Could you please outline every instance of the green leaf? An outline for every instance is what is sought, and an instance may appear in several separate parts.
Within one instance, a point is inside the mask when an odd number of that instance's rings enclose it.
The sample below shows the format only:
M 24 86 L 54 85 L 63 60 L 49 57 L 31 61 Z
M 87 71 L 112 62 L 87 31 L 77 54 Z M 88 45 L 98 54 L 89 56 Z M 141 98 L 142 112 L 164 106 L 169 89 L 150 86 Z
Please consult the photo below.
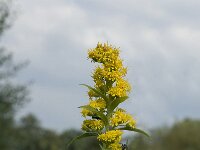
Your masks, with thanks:
M 108 121 L 106 115 L 105 115 L 101 112 L 92 107 L 88 105 L 84 105 L 86 106 L 81 106 L 78 108 L 83 108 L 88 110 L 95 114 L 100 118 L 101 118 L 105 125 L 109 124 L 108 123 Z
M 122 128 L 117 128 L 120 130 L 125 130 L 137 132 L 142 134 L 148 137 L 150 137 L 149 134 L 148 134 L 144 131 L 140 129 L 136 128 L 126 127 Z
M 108 97 L 107 99 L 106 95 L 104 95 L 101 91 L 94 88 L 88 85 L 84 84 L 79 84 L 85 86 L 86 87 L 94 92 L 101 97 L 106 101 L 108 101 Z
M 84 133 L 81 135 L 74 138 L 67 144 L 66 149 L 68 149 L 71 144 L 77 140 L 88 137 L 93 136 L 97 136 L 98 134 L 94 132 L 88 132 Z
M 103 145 L 99 145 L 101 149 L 102 150 L 112 150 L 104 147 L 106 147 L 104 143 Z
M 125 101 L 128 97 L 129 96 L 123 96 L 125 97 L 120 97 L 112 101 L 110 105 L 110 110 L 111 112 L 121 103 Z
M 105 150 L 102 145 L 99 145 L 101 149 L 101 150 Z

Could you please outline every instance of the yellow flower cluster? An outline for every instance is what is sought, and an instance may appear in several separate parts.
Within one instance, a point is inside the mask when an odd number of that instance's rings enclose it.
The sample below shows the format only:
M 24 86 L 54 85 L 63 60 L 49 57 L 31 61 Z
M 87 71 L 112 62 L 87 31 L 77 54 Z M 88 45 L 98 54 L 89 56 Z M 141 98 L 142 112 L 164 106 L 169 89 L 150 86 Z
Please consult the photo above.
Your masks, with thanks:
M 122 148 L 121 144 L 117 143 L 113 143 L 109 145 L 108 148 L 112 150 L 122 150 Z
M 105 84 L 105 80 L 109 80 L 114 82 L 115 81 L 119 80 L 121 77 L 125 76 L 127 72 L 127 68 L 121 68 L 118 70 L 113 69 L 106 67 L 100 68 L 102 67 L 97 67 L 94 72 L 92 77 L 93 77 L 95 83 L 99 82 L 99 86 L 97 83 L 98 87 L 99 87 Z
M 132 117 L 126 125 L 126 126 L 133 128 L 137 127 L 136 126 L 136 122 Z
M 84 117 L 89 116 L 93 116 L 94 114 L 90 111 L 84 108 L 83 108 L 81 112 L 82 116 Z
M 93 77 L 92 75 L 94 82 L 97 84 L 94 86 L 99 87 L 106 85 L 105 84 L 105 83 L 102 73 L 102 68 L 98 67 L 94 70 Z
M 110 122 L 111 126 L 115 127 L 122 124 L 125 124 L 130 127 L 135 128 L 136 122 L 132 117 L 131 115 L 126 113 L 125 110 L 121 109 L 117 109 L 110 120 Z
M 107 94 L 109 94 L 115 97 L 120 97 L 127 96 L 127 93 L 130 92 L 131 87 L 127 81 L 123 79 L 127 72 L 127 68 L 123 67 L 122 61 L 119 56 L 119 49 L 107 44 L 102 44 L 98 43 L 96 48 L 89 50 L 88 55 L 94 62 L 97 62 L 102 64 L 102 66 L 98 66 L 95 70 L 92 77 L 95 83 L 95 87 L 100 88 L 107 85 L 109 81 L 116 85 L 116 86 L 106 90 Z
M 90 106 L 98 110 L 102 110 L 106 108 L 106 103 L 104 99 L 100 98 L 95 100 L 90 100 L 89 105 Z
M 94 108 L 96 108 L 94 109 L 101 111 L 99 110 L 103 111 L 106 107 L 106 103 L 104 99 L 100 98 L 99 98 L 95 100 L 93 100 L 91 99 L 88 105 Z M 93 116 L 94 114 L 90 111 L 84 108 L 83 108 L 81 112 L 83 117 L 89 116 Z
M 82 126 L 82 130 L 87 131 L 98 131 L 103 129 L 104 128 L 104 124 L 103 121 L 99 120 L 84 120 Z
M 110 91 L 109 89 L 108 93 L 113 96 L 122 97 L 127 96 L 127 92 L 130 92 L 131 88 L 129 83 L 127 83 L 129 82 L 123 79 L 119 79 L 121 80 L 117 80 L 116 85 L 116 86 L 110 88 Z
M 113 47 L 105 43 L 105 44 L 98 43 L 95 49 L 93 49 L 89 50 L 88 54 L 89 58 L 90 58 L 95 62 L 97 62 L 105 64 L 114 64 L 116 61 L 119 55 L 119 49 Z
M 118 143 L 121 141 L 121 135 L 124 133 L 120 130 L 111 130 L 106 132 L 102 134 L 100 134 L 97 138 L 98 140 L 102 142 L 107 144 Z

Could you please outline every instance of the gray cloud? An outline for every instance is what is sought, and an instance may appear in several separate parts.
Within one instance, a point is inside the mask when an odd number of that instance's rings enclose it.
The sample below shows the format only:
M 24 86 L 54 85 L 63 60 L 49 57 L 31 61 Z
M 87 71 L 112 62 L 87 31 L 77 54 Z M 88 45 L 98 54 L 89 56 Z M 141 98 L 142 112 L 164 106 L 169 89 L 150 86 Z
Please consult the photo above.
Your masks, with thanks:
M 199 50 L 200 46 L 198 39 L 200 38 L 199 21 L 198 15 L 200 10 L 198 9 L 200 4 L 198 1 L 181 1 L 179 0 L 163 2 L 156 0 L 150 2 L 144 1 L 102 1 L 98 0 L 94 2 L 90 0 L 84 1 L 67 1 L 61 0 L 57 1 L 49 0 L 23 1 L 17 1 L 17 5 L 20 11 L 18 17 L 11 30 L 5 35 L 4 42 L 8 49 L 14 52 L 17 60 L 29 59 L 32 62 L 19 78 L 20 82 L 32 78 L 35 82 L 31 89 L 32 102 L 20 112 L 18 116 L 31 112 L 35 113 L 41 120 L 44 126 L 61 130 L 65 128 L 75 127 L 79 129 L 82 118 L 77 107 L 87 103 L 86 89 L 77 85 L 80 83 L 87 83 L 92 85 L 90 75 L 95 65 L 90 63 L 87 59 L 87 49 L 95 46 L 98 41 L 103 42 L 108 41 L 116 46 L 120 46 L 124 63 L 129 67 L 128 78 L 133 86 L 133 90 L 130 96 L 130 100 L 123 104 L 137 119 L 139 126 L 152 127 L 165 123 L 170 124 L 176 119 L 180 119 L 186 117 L 194 117 L 199 118 L 200 113 L 198 107 L 200 104 L 199 100 L 200 81 L 199 58 L 200 54 Z

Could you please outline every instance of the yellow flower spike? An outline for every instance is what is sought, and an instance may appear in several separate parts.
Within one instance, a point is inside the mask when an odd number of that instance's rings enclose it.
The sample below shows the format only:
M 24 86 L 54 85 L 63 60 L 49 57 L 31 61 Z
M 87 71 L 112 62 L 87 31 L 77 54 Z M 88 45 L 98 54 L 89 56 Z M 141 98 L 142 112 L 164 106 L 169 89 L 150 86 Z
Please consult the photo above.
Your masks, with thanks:
M 90 100 L 88 106 L 82 108 L 81 112 L 83 117 L 91 118 L 83 121 L 82 128 L 85 132 L 84 132 L 82 137 L 85 137 L 93 135 L 98 137 L 97 138 L 102 144 L 102 149 L 117 150 L 122 150 L 122 147 L 120 143 L 123 134 L 122 130 L 136 131 L 148 136 L 145 132 L 141 130 L 136 128 L 136 122 L 133 117 L 129 114 L 123 109 L 119 108 L 116 109 L 122 101 L 126 99 L 131 89 L 129 82 L 127 81 L 125 77 L 127 73 L 127 68 L 123 66 L 123 60 L 119 57 L 120 50 L 117 48 L 107 43 L 102 44 L 98 43 L 96 47 L 88 51 L 88 57 L 92 62 L 100 64 L 95 68 L 92 77 L 94 82 L 94 86 L 92 87 L 85 85 L 89 88 L 88 95 Z

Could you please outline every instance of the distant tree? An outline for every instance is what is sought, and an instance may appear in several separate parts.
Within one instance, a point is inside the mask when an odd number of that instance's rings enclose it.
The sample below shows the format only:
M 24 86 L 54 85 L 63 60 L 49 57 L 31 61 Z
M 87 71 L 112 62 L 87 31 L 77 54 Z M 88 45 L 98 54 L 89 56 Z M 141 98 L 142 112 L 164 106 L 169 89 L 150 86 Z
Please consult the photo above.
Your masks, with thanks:
M 23 64 L 16 64 L 13 62 L 13 58 L 11 54 L 9 53 L 0 45 L 0 149 L 5 150 L 7 150 L 12 149 L 13 135 L 12 137 L 14 122 L 14 115 L 17 109 L 21 106 L 28 100 L 27 96 L 28 92 L 26 86 L 24 85 L 17 84 L 12 80 L 16 75 L 18 71 L 22 68 Z M 9 7 L 8 0 L 0 0 L 0 40 L 1 38 L 3 33 L 10 25 L 8 22 L 10 12 Z
M 60 150 L 59 148 L 60 144 L 58 135 L 54 132 L 50 130 L 44 129 L 41 127 L 39 122 L 36 117 L 31 114 L 28 114 L 28 115 L 22 118 L 20 122 L 19 127 L 15 129 L 16 133 L 15 137 L 17 137 L 16 141 L 15 150 Z
M 16 150 L 66 150 L 66 144 L 74 137 L 80 134 L 81 132 L 77 130 L 69 130 L 65 131 L 59 135 L 55 132 L 51 130 L 47 130 L 47 129 L 41 127 L 39 122 L 37 118 L 33 115 L 32 114 L 28 114 L 19 121 L 18 127 L 15 127 L 15 132 L 11 133 L 15 138 L 15 143 L 13 143 L 13 149 Z M 84 139 L 76 142 L 71 145 L 69 149 L 70 150 L 99 150 L 99 146 L 97 140 L 94 138 L 87 138 L 89 139 Z
M 148 141 L 149 142 L 147 139 L 140 135 L 135 136 L 131 141 L 130 141 L 128 146 L 130 150 L 138 150 L 139 147 L 139 150 L 147 150 L 149 146 L 148 143 L 149 145 Z M 129 139 L 131 139 L 130 137 Z
M 152 130 L 151 133 L 151 140 L 146 139 L 146 138 L 139 135 L 132 138 L 132 141 L 131 141 L 129 146 L 131 150 L 180 150 L 200 150 L 200 125 L 200 121 L 198 120 L 185 119 L 184 121 L 178 122 L 174 124 L 171 128 L 164 127 Z
M 40 149 L 37 150 L 61 150 L 61 145 L 62 147 L 61 142 L 59 138 L 59 135 L 53 131 L 45 129 L 43 129 L 43 130 L 40 142 Z
M 4 31 L 6 30 L 4 29 L 7 29 L 10 25 L 9 21 L 8 21 L 10 13 L 9 6 L 9 1 L 7 0 L 1 0 L 0 3 L 0 37 Z
M 175 150 L 200 150 L 200 120 L 196 120 L 186 119 L 184 121 L 176 123 L 171 129 L 167 135 L 166 136 L 163 144 L 165 145 L 166 149 Z
M 19 127 L 17 128 L 15 128 L 15 132 L 16 142 L 15 149 L 18 150 L 36 150 L 39 146 L 40 135 L 41 129 L 40 130 L 39 122 L 36 117 L 30 114 L 22 118 L 19 124 Z

